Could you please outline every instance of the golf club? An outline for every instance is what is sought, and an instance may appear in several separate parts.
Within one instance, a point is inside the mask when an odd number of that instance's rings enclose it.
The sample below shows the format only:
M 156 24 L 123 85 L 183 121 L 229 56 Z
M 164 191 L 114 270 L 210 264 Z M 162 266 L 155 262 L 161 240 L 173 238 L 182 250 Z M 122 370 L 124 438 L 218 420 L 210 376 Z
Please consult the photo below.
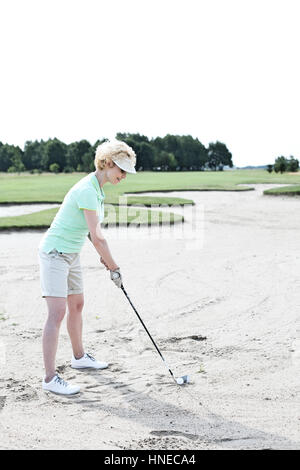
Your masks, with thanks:
M 131 301 L 122 283 L 121 287 L 130 304 L 144 328 L 152 342 L 161 358 L 163 361 L 169 372 L 176 384 L 181 385 L 189 383 L 189 376 L 185 375 L 176 379 L 171 369 L 167 363 L 159 349 L 148 330 L 140 316 Z

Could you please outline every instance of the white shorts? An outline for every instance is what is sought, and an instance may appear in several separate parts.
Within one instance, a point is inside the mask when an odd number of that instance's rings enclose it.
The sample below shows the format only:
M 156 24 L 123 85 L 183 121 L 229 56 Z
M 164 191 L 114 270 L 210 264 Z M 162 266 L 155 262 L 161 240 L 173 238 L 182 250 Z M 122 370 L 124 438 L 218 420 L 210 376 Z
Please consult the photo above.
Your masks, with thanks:
M 75 294 L 83 294 L 83 284 L 79 253 L 64 253 L 58 252 L 55 248 L 49 254 L 39 250 L 40 278 L 41 288 L 43 297 L 49 296 L 54 297 L 62 297 L 67 298 L 68 295 Z

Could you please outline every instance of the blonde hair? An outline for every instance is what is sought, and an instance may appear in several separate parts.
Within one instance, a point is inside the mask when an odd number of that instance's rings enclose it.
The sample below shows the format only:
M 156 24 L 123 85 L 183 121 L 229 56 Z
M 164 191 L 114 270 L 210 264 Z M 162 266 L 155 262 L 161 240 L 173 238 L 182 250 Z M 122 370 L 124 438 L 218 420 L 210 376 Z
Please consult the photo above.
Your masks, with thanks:
M 135 166 L 136 162 L 136 155 L 133 149 L 124 142 L 116 140 L 117 141 L 107 141 L 99 145 L 96 149 L 94 162 L 96 170 L 103 170 L 108 162 L 113 161 L 114 157 L 130 159 Z

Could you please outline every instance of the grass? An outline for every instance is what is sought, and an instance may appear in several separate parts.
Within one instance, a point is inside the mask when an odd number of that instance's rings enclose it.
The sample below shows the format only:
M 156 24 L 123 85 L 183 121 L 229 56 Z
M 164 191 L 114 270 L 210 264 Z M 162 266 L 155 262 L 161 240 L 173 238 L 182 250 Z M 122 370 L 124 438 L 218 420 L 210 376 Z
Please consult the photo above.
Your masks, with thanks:
M 243 191 L 251 189 L 246 186 L 237 186 L 241 184 L 273 183 L 294 184 L 298 186 L 285 188 L 285 194 L 299 194 L 300 172 L 295 174 L 270 174 L 264 170 L 233 170 L 235 171 L 209 172 L 141 172 L 134 175 L 128 174 L 125 180 L 116 186 L 110 185 L 105 185 L 107 221 L 115 220 L 120 225 L 131 223 L 134 218 L 128 211 L 126 216 L 120 211 L 119 202 L 119 197 L 127 193 L 183 191 L 206 191 L 210 190 L 229 191 Z M 78 181 L 86 175 L 85 173 L 57 174 L 46 173 L 38 175 L 32 175 L 28 173 L 14 174 L 0 173 L 0 204 L 27 203 L 61 203 L 68 190 Z M 50 225 L 58 209 L 56 208 L 21 216 L 0 218 L 0 229 L 44 228 Z M 165 205 L 176 205 L 193 204 L 192 200 L 181 198 L 138 196 L 124 197 L 124 204 L 128 206 L 135 205 L 141 205 L 147 207 Z M 146 210 L 140 217 L 145 223 L 149 223 L 151 212 Z M 181 216 L 171 214 L 171 223 L 182 220 Z M 157 223 L 163 223 L 163 213 L 159 214 Z M 282 190 L 272 190 L 272 194 L 283 194 Z M 108 204 L 116 205 L 117 211 L 113 210 Z
M 119 196 L 125 193 L 132 193 L 160 191 L 215 190 L 227 190 L 242 191 L 249 188 L 237 186 L 241 184 L 267 183 L 300 184 L 300 172 L 295 174 L 282 174 L 269 173 L 263 170 L 234 170 L 236 171 L 208 172 L 141 172 L 134 175 L 129 174 L 118 186 L 105 185 L 106 202 L 117 204 Z M 0 203 L 56 202 L 61 203 L 67 191 L 78 181 L 87 174 L 84 173 L 58 174 L 45 173 L 40 175 L 32 175 L 28 173 L 14 174 L 0 173 Z M 127 204 L 136 204 L 138 196 L 134 197 L 130 196 Z M 159 203 L 162 198 L 155 198 L 151 197 L 151 201 Z
M 132 196 L 128 196 L 124 195 L 127 197 L 127 205 L 133 205 L 137 206 L 141 205 L 146 207 L 150 207 L 154 205 L 173 206 L 183 206 L 188 204 L 193 205 L 195 201 L 183 198 L 167 197 L 140 196 L 136 197 Z
M 140 208 L 116 207 L 105 207 L 105 216 L 102 225 L 104 227 L 116 225 L 117 226 L 140 225 L 149 225 L 169 223 L 172 224 L 183 221 L 183 217 L 180 215 L 171 213 L 169 214 L 165 214 L 160 211 L 152 211 Z M 34 213 L 12 217 L 4 217 L 0 218 L 0 231 L 11 229 L 15 230 L 30 229 L 44 229 L 49 227 L 59 208 L 53 208 Z
M 299 196 L 300 194 L 300 185 L 297 185 L 293 186 L 287 186 L 265 190 L 264 193 L 266 195 L 280 195 L 295 196 Z
M 17 203 L 56 202 L 60 203 L 71 186 L 81 179 L 85 174 L 81 173 L 65 174 L 59 175 L 49 174 L 33 175 L 26 173 L 18 175 L 14 174 L 0 173 L 0 203 Z

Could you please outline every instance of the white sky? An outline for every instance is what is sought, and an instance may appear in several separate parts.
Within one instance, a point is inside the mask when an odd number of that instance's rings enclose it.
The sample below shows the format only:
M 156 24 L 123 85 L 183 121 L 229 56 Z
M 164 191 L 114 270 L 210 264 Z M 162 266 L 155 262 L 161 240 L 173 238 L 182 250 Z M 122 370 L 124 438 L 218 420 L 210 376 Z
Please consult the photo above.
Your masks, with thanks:
M 299 29 L 298 0 L 19 0 L 0 0 L 0 142 L 24 146 L 25 140 L 46 139 L 56 137 L 67 143 L 85 138 L 93 144 L 98 138 L 115 136 L 116 132 L 136 132 L 152 137 L 173 134 L 189 134 L 198 138 L 204 145 L 217 140 L 224 142 L 232 153 L 234 164 L 238 166 L 272 163 L 277 155 L 300 157 L 299 121 L 300 103 Z

